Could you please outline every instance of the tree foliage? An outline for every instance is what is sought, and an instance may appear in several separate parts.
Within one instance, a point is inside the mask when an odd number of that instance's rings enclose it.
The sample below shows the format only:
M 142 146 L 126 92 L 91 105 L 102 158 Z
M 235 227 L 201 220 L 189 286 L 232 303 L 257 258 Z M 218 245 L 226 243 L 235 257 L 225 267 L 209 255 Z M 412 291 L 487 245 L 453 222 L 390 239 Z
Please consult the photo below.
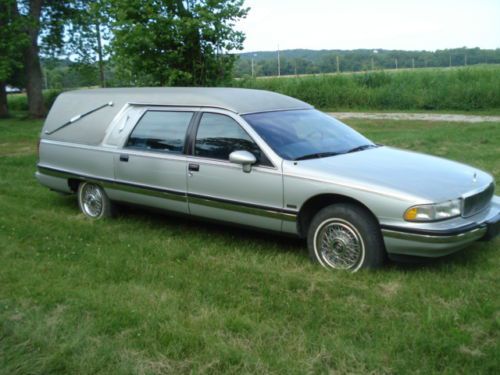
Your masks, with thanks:
M 213 85 L 226 81 L 231 75 L 235 57 L 226 52 L 243 48 L 244 34 L 233 29 L 236 21 L 246 16 L 248 9 L 243 8 L 243 0 L 110 0 L 112 4 L 114 38 L 111 45 L 112 55 L 116 63 L 118 71 L 131 85 Z
M 5 49 L 5 65 L 11 69 L 21 67 L 24 71 L 25 83 L 28 99 L 29 114 L 33 117 L 41 117 L 45 115 L 42 93 L 43 83 L 43 76 L 40 64 L 40 52 L 45 51 L 56 52 L 62 50 L 64 43 L 64 36 L 65 26 L 73 13 L 72 2 L 61 0 L 1 0 L 0 4 L 4 8 L 0 13 L 2 18 L 7 17 L 10 27 L 2 28 L 2 35 L 1 39 L 5 39 L 5 45 L 1 48 Z M 7 69 L 2 68 L 3 74 L 10 74 Z M 13 60 L 19 64 L 12 65 Z
M 68 35 L 66 43 L 66 49 L 65 53 L 70 56 L 76 62 L 75 66 L 80 73 L 87 76 L 99 76 L 99 82 L 102 87 L 106 86 L 105 73 L 105 61 L 109 56 L 103 43 L 110 40 L 112 36 L 110 25 L 111 21 L 109 8 L 110 4 L 110 0 L 96 0 L 92 1 L 82 0 L 72 0 L 74 11 L 70 21 L 67 25 L 66 35 Z
M 78 71 L 70 81 L 79 84 L 86 82 L 106 84 L 105 74 L 110 72 L 104 65 L 113 65 L 112 73 L 118 73 L 122 83 L 130 85 L 211 85 L 226 81 L 231 77 L 235 57 L 227 52 L 242 49 L 244 34 L 234 30 L 235 22 L 246 16 L 248 9 L 243 7 L 243 0 L 18 0 L 0 0 L 0 114 L 8 112 L 5 90 L 6 83 L 18 83 L 27 89 L 29 114 L 35 118 L 45 115 L 42 92 L 48 78 L 58 81 L 58 85 L 65 86 L 65 70 Z M 66 68 L 58 70 L 57 75 L 45 72 L 45 83 L 40 60 L 48 62 L 48 68 L 64 56 L 72 61 Z
M 23 68 L 22 53 L 28 42 L 28 38 L 24 32 L 25 26 L 23 20 L 16 16 L 15 8 L 16 4 L 16 0 L 2 0 L 0 3 L 0 63 L 0 81 L 2 81 L 13 84 L 15 72 Z
M 1 0 L 0 3 L 0 117 L 7 117 L 9 113 L 7 105 L 7 97 L 6 88 L 7 84 L 16 85 L 20 86 L 24 84 L 23 75 L 21 72 L 23 68 L 23 51 L 29 43 L 29 39 L 24 32 L 26 26 L 22 19 L 17 15 L 16 0 Z
M 42 93 L 44 83 L 40 60 L 41 55 L 48 56 L 57 56 L 69 51 L 73 52 L 77 49 L 67 47 L 76 45 L 71 29 L 85 30 L 90 22 L 90 17 L 82 15 L 88 13 L 88 4 L 100 3 L 100 1 L 90 2 L 83 0 L 0 0 L 0 25 L 2 30 L 0 37 L 0 52 L 2 56 L 0 60 L 0 82 L 12 81 L 16 69 L 24 69 L 25 85 L 28 96 L 29 115 L 33 117 L 40 117 L 45 115 Z M 0 86 L 0 96 L 2 96 L 2 91 Z

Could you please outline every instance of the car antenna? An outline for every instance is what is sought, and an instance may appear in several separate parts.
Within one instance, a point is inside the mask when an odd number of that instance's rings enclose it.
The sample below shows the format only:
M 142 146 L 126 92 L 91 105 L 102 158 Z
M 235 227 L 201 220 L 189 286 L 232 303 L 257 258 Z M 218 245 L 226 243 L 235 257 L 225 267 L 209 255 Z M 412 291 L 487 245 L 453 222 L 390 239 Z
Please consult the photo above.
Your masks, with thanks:
M 68 126 L 68 125 L 72 124 L 85 117 L 99 110 L 108 106 L 112 106 L 115 104 L 111 101 L 107 103 L 89 111 L 82 114 L 77 115 L 73 117 L 68 121 L 62 125 L 51 131 L 46 130 L 44 133 L 47 135 L 50 135 Z

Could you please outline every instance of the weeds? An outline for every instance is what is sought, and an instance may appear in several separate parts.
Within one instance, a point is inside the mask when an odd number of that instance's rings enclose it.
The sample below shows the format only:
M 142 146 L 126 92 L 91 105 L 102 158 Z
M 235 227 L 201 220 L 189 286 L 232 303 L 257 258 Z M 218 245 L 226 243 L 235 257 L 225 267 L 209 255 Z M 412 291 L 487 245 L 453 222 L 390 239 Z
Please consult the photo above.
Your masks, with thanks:
M 240 87 L 269 90 L 279 92 L 305 101 L 319 108 L 339 109 L 386 110 L 455 110 L 466 111 L 500 109 L 500 66 L 475 66 L 466 68 L 440 69 L 424 69 L 411 71 L 387 72 L 371 72 L 352 74 L 326 75 L 235 80 L 234 85 Z

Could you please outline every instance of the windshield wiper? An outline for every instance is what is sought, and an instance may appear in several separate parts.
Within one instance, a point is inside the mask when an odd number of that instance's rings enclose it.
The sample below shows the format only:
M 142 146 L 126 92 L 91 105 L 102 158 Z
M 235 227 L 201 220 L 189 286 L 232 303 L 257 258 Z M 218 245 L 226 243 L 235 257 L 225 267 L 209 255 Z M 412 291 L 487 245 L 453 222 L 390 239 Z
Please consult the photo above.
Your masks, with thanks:
M 371 148 L 376 148 L 382 146 L 378 144 L 368 144 L 364 145 L 358 146 L 341 153 L 337 152 L 324 152 L 308 154 L 293 159 L 294 161 L 307 160 L 307 159 L 322 158 L 331 156 L 335 156 L 337 155 L 350 153 L 365 150 Z
M 361 151 L 368 149 L 373 148 L 379 147 L 379 145 L 373 144 L 365 144 L 367 145 L 363 145 L 355 147 L 346 151 L 345 153 L 349 153 Z
M 320 158 L 326 157 L 339 155 L 339 153 L 337 152 L 321 152 L 323 153 L 318 153 L 308 154 L 292 159 L 295 161 L 305 160 L 309 159 Z

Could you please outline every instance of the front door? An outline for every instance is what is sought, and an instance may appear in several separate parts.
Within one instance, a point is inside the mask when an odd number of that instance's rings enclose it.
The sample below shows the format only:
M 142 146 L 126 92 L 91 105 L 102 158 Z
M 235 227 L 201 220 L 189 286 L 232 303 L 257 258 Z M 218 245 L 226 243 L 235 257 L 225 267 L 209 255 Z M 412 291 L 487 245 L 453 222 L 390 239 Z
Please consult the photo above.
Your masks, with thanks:
M 238 122 L 236 117 L 228 114 L 205 112 L 201 116 L 192 145 L 192 150 L 187 162 L 189 211 L 193 215 L 198 216 L 277 231 L 281 230 L 282 221 L 285 216 L 283 208 L 283 185 L 281 171 L 272 165 L 265 155 Z M 241 165 L 234 164 L 229 161 L 229 153 L 240 150 L 247 150 L 256 156 L 257 162 L 248 173 L 244 172 Z

